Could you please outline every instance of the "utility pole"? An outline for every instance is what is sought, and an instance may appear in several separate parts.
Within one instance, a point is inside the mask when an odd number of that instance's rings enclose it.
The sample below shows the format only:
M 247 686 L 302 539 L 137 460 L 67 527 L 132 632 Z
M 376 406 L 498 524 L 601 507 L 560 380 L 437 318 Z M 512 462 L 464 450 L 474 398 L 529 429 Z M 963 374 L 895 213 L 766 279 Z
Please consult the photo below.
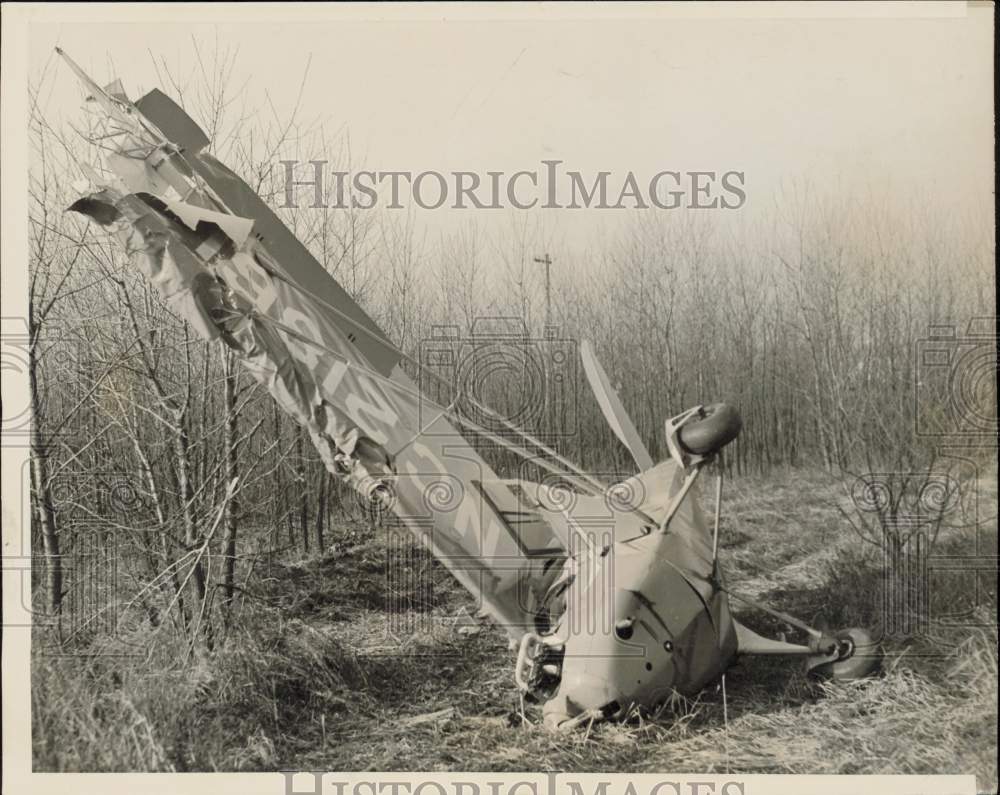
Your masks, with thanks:
M 561 415 L 562 403 L 562 395 L 560 389 L 557 395 L 551 380 L 553 376 L 548 355 L 542 358 L 546 386 L 544 395 L 547 411 L 543 416 L 538 430 L 544 434 L 551 431 L 554 426 L 553 417 Z M 542 338 L 548 342 L 553 334 L 551 323 L 551 297 L 550 268 L 553 261 L 547 252 L 541 257 L 534 257 L 534 262 L 543 265 L 545 269 L 545 323 L 542 333 Z
M 550 268 L 552 261 L 548 253 L 544 253 L 543 257 L 535 257 L 534 262 L 545 266 L 545 326 L 547 330 L 551 325 L 550 279 Z

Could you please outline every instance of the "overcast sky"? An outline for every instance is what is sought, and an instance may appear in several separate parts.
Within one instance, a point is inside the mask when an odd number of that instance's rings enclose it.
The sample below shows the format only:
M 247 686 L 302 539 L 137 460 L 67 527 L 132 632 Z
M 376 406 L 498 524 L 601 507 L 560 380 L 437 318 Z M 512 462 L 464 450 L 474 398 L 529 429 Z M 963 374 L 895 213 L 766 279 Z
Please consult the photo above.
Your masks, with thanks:
M 779 184 L 804 178 L 835 191 L 868 182 L 906 196 L 917 188 L 941 204 L 992 203 L 992 9 L 954 4 L 945 10 L 949 18 L 780 19 L 770 18 L 678 18 L 678 9 L 632 8 L 632 17 L 565 20 L 516 19 L 516 9 L 491 14 L 504 19 L 432 19 L 461 13 L 449 7 L 401 12 L 425 21 L 349 19 L 337 9 L 323 11 L 330 19 L 319 22 L 241 22 L 239 13 L 214 23 L 36 23 L 29 34 L 29 64 L 33 76 L 53 69 L 44 101 L 50 112 L 79 108 L 80 91 L 70 72 L 51 62 L 53 46 L 60 46 L 101 83 L 117 74 L 133 98 L 159 84 L 150 53 L 166 60 L 178 74 L 197 79 L 192 36 L 210 50 L 215 40 L 241 48 L 232 83 L 247 84 L 248 98 L 263 107 L 265 91 L 281 112 L 289 110 L 308 63 L 302 115 L 324 118 L 331 129 L 343 124 L 370 166 L 384 170 L 536 170 L 541 159 L 559 159 L 572 170 L 651 174 L 663 170 L 745 171 L 748 200 L 742 213 L 767 204 Z M 579 219 L 552 218 L 573 236 Z M 926 4 L 917 13 L 938 13 L 941 7 Z M 392 17 L 401 13 L 392 7 L 373 12 Z M 537 5 L 522 12 L 538 15 Z

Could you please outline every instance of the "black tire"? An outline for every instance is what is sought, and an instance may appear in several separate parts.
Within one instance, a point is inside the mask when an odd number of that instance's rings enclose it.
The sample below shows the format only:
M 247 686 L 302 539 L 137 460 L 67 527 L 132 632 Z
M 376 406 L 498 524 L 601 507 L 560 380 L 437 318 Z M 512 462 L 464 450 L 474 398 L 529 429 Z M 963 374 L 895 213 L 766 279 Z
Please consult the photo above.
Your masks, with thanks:
M 724 403 L 716 403 L 703 408 L 699 417 L 688 422 L 679 431 L 678 439 L 683 449 L 692 455 L 709 455 L 719 450 L 738 436 L 742 427 L 742 421 L 738 411 L 734 407 Z
M 875 675 L 880 669 L 884 654 L 878 641 L 866 630 L 858 628 L 851 628 L 837 632 L 834 636 L 838 643 L 839 658 L 819 665 L 810 672 L 818 677 L 835 681 L 853 681 Z

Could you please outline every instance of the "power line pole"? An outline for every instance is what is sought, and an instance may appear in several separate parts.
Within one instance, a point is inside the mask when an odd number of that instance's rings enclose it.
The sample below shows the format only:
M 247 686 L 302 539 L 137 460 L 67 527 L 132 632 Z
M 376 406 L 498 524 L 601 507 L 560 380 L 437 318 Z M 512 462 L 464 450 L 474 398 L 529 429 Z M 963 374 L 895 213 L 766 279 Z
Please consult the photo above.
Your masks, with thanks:
M 551 312 L 550 279 L 550 268 L 552 261 L 548 253 L 544 253 L 543 257 L 535 257 L 533 262 L 545 265 L 545 302 L 546 306 L 545 317 L 545 326 L 547 330 L 551 325 Z
M 554 417 L 561 415 L 562 397 L 561 390 L 556 390 L 552 381 L 551 363 L 549 357 L 545 356 L 542 360 L 544 369 L 545 387 L 545 402 L 548 409 L 547 415 L 543 417 L 539 429 L 543 434 L 550 432 L 554 426 Z M 554 333 L 551 324 L 551 292 L 550 271 L 552 260 L 547 252 L 541 257 L 535 257 L 534 262 L 545 266 L 545 323 L 542 333 L 542 338 L 548 342 Z

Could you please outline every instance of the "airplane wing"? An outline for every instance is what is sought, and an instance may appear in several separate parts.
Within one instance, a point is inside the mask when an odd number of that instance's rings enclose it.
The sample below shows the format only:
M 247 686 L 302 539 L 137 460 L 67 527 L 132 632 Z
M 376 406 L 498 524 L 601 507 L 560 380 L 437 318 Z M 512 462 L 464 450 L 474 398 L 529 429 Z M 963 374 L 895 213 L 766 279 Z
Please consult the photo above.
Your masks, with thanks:
M 72 206 L 115 231 L 144 275 L 159 288 L 170 306 L 207 339 L 223 339 L 288 414 L 307 429 L 327 468 L 368 494 L 375 484 L 391 484 L 390 505 L 397 516 L 480 602 L 480 606 L 516 640 L 533 627 L 537 604 L 566 554 L 548 525 L 510 522 L 519 502 L 508 489 L 491 489 L 488 500 L 479 484 L 497 481 L 495 473 L 448 421 L 443 410 L 423 397 L 401 367 L 401 355 L 375 323 L 244 181 L 205 150 L 210 140 L 175 102 L 156 89 L 132 105 L 118 87 L 113 94 L 99 88 L 66 58 L 106 113 L 109 130 L 100 143 L 106 153 L 102 169 L 89 171 L 93 189 Z

